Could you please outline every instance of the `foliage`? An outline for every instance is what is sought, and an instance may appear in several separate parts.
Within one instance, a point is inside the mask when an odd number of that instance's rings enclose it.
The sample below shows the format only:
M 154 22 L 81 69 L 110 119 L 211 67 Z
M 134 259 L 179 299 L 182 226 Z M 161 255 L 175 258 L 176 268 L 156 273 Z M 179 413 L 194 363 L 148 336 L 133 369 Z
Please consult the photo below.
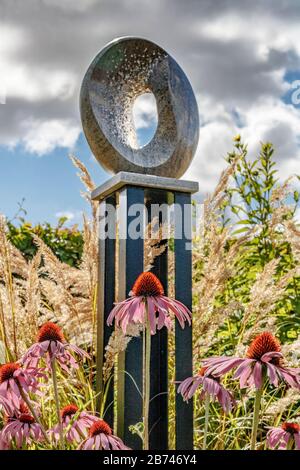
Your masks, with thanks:
M 300 232 L 294 217 L 299 199 L 290 179 L 282 185 L 278 184 L 271 143 L 262 144 L 259 158 L 252 160 L 247 156 L 247 148 L 237 136 L 234 151 L 227 156 L 229 166 L 222 176 L 214 194 L 205 201 L 203 236 L 194 241 L 194 358 L 196 370 L 201 366 L 201 358 L 225 354 L 243 357 L 247 346 L 253 337 L 266 329 L 279 337 L 289 355 L 289 359 L 295 366 L 299 366 L 300 351 L 299 346 L 300 325 L 299 318 L 299 290 L 300 286 L 299 269 L 299 250 Z M 238 406 L 234 413 L 227 417 L 214 405 L 209 428 L 209 449 L 241 449 L 247 446 L 254 397 L 252 393 L 241 394 L 235 381 L 229 380 L 230 374 L 225 382 L 238 398 Z M 265 395 L 263 428 L 260 428 L 260 437 L 265 435 L 265 426 L 275 424 L 281 417 L 298 418 L 300 409 L 300 394 L 292 394 L 276 408 L 276 400 L 286 396 L 285 386 L 276 391 L 269 386 Z M 201 448 L 204 410 L 202 402 L 196 401 L 196 445 Z
M 57 226 L 53 227 L 50 223 L 39 224 L 32 227 L 31 223 L 21 219 L 21 225 L 17 226 L 17 225 L 9 221 L 7 225 L 8 227 L 8 238 L 17 249 L 21 251 L 25 258 L 29 260 L 33 258 L 37 251 L 36 245 L 34 242 L 34 235 L 39 237 L 50 248 L 60 261 L 66 263 L 71 266 L 78 267 L 82 256 L 83 248 L 83 237 L 81 232 L 76 225 L 70 228 L 64 226 L 67 219 L 63 217 L 59 219 Z
M 300 230 L 295 218 L 299 197 L 292 178 L 279 185 L 272 144 L 262 144 L 259 156 L 255 159 L 249 157 L 247 148 L 237 135 L 233 151 L 227 157 L 228 166 L 221 176 L 215 191 L 205 200 L 201 234 L 196 234 L 193 241 L 193 307 L 194 371 L 198 372 L 203 358 L 222 354 L 243 357 L 248 345 L 255 335 L 268 329 L 280 339 L 285 357 L 291 366 L 300 367 L 300 274 L 299 269 L 300 247 Z M 46 224 L 40 230 L 25 223 L 18 229 L 11 223 L 6 226 L 2 223 L 0 233 L 0 339 L 5 345 L 6 359 L 14 359 L 32 343 L 38 326 L 45 320 L 53 320 L 63 326 L 67 337 L 79 345 L 84 344 L 93 353 L 95 341 L 97 287 L 97 222 L 94 205 L 92 206 L 93 218 L 91 222 L 85 221 L 83 234 L 63 227 L 52 228 Z M 234 393 L 238 404 L 231 414 L 225 416 L 218 403 L 212 403 L 208 434 L 208 449 L 246 449 L 249 443 L 255 394 L 250 390 L 241 392 L 229 373 L 222 383 Z M 267 383 L 262 404 L 262 417 L 259 428 L 259 448 L 265 448 L 266 426 L 277 425 L 283 419 L 300 420 L 300 393 L 282 385 L 276 389 Z M 61 389 L 63 404 L 78 397 L 80 407 L 90 399 L 94 373 L 94 363 L 87 369 L 80 369 L 81 379 Z M 123 352 L 132 337 L 140 335 L 140 330 L 125 336 L 117 329 L 110 339 L 104 367 L 104 382 L 108 385 L 119 353 Z M 205 408 L 198 395 L 195 400 L 195 448 L 202 448 Z M 169 364 L 170 378 L 170 433 L 172 446 L 175 433 L 174 399 L 176 392 L 174 382 L 174 351 L 171 351 Z M 93 185 L 84 167 L 77 159 L 72 159 L 80 171 L 81 178 L 90 192 Z M 151 267 L 154 257 L 161 253 L 156 246 L 146 245 L 146 265 Z M 169 261 L 169 296 L 173 290 L 173 260 Z M 174 339 L 171 334 L 169 344 L 174 346 Z M 172 238 L 168 244 L 172 249 Z M 25 254 L 25 260 L 19 250 Z

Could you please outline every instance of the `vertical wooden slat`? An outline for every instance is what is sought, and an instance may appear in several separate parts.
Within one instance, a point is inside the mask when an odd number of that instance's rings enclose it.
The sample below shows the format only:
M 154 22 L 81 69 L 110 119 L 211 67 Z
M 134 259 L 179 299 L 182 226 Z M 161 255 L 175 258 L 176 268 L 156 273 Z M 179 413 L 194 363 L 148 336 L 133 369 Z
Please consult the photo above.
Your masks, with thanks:
M 96 362 L 97 366 L 96 387 L 97 398 L 96 402 L 98 412 L 100 409 L 103 393 L 103 379 L 102 372 L 104 360 L 105 348 L 113 331 L 113 327 L 108 327 L 106 324 L 107 317 L 112 309 L 115 298 L 115 237 L 116 223 L 115 206 L 116 202 L 114 194 L 100 203 L 99 210 L 99 264 L 97 320 L 97 355 Z M 105 420 L 113 427 L 113 414 L 114 410 L 113 403 L 113 378 L 109 388 L 105 405 Z
M 164 450 L 168 448 L 168 336 L 167 329 L 164 328 L 152 336 L 151 345 L 151 389 L 150 393 L 151 399 L 149 414 L 150 442 L 150 449 L 155 450 Z M 166 296 L 168 289 L 168 253 L 166 249 L 161 255 L 154 260 L 152 271 L 159 278 L 163 285 Z M 163 191 L 147 191 L 147 198 L 148 221 L 151 222 L 151 204 L 168 204 L 168 192 Z M 160 213 L 159 218 L 159 223 L 165 224 L 164 214 Z
M 175 215 L 175 298 L 185 304 L 188 308 L 192 309 L 192 255 L 190 243 L 191 243 L 191 194 L 174 192 Z M 185 378 L 192 375 L 192 328 L 187 326 L 182 330 L 178 322 L 176 322 L 175 339 L 175 358 L 176 368 L 175 375 L 176 381 L 181 381 Z M 181 396 L 176 393 L 176 449 L 183 450 L 188 450 L 193 449 L 193 402 L 191 399 L 188 404 L 183 401 Z
M 142 399 L 137 389 L 142 393 L 143 374 L 142 367 L 142 337 L 131 339 L 126 350 L 125 354 L 121 354 L 118 363 L 118 417 L 117 428 L 118 436 L 121 437 L 128 446 L 134 449 L 138 449 L 142 448 L 142 443 L 140 438 L 136 434 L 132 434 L 128 428 L 142 421 Z M 121 301 L 127 298 L 137 277 L 143 270 L 143 260 L 144 242 L 143 238 L 132 239 L 128 233 L 130 225 L 138 214 L 128 214 L 129 208 L 136 204 L 144 205 L 144 189 L 136 187 L 127 187 L 120 192 L 119 199 L 119 235 L 125 235 L 125 238 L 119 240 L 119 255 L 118 300 Z M 142 233 L 145 227 L 141 227 Z

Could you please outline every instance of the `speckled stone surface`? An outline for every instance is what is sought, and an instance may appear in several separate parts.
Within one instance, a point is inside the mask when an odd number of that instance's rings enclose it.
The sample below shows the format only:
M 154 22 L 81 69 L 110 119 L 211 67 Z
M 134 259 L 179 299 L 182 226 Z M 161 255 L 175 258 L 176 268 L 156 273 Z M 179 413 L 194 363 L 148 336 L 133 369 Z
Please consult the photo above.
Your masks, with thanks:
M 181 177 L 189 166 L 196 150 L 199 134 L 199 118 L 196 100 L 191 86 L 185 74 L 173 58 L 159 46 L 147 40 L 133 37 L 126 37 L 115 40 L 107 45 L 94 59 L 87 71 L 82 84 L 80 98 L 80 106 L 83 129 L 91 150 L 101 165 L 108 171 L 115 174 L 121 171 L 132 172 L 175 178 Z M 134 102 L 138 96 L 147 92 L 152 92 L 156 100 L 158 116 L 157 129 L 151 141 L 143 147 L 138 148 L 132 110 Z

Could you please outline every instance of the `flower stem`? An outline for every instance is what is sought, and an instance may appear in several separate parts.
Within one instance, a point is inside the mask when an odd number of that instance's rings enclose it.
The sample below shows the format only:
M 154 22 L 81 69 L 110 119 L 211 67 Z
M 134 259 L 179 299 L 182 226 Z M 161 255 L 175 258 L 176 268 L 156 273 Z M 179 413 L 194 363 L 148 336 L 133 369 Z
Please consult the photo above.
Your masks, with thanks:
M 56 367 L 56 360 L 54 356 L 52 359 L 51 357 L 51 365 L 52 379 L 53 383 L 54 395 L 56 410 L 58 423 L 60 440 L 60 447 L 63 451 L 65 447 L 64 442 L 63 429 L 61 417 L 60 412 L 60 408 L 58 392 L 57 380 Z
M 43 435 L 45 439 L 48 444 L 50 443 L 49 439 L 43 425 L 42 424 L 35 411 L 29 399 L 24 392 L 20 384 L 18 383 L 17 383 L 21 396 L 24 402 L 25 402 L 31 413 L 36 422 L 37 423 L 38 423 L 41 429 Z
M 261 400 L 263 392 L 263 385 L 262 387 L 256 390 L 255 400 L 254 405 L 254 411 L 252 429 L 251 440 L 251 444 L 250 448 L 251 450 L 255 450 L 256 446 L 257 434 L 259 421 L 259 417 L 261 402 Z
M 207 441 L 208 428 L 209 416 L 210 398 L 209 394 L 207 392 L 205 399 L 205 419 L 204 430 L 203 445 L 202 449 L 206 451 Z
M 287 445 L 286 450 L 294 450 L 294 438 L 291 436 L 288 441 Z
M 144 359 L 143 363 L 144 369 L 144 382 L 143 397 L 144 431 L 144 450 L 149 450 L 149 416 L 150 394 L 150 371 L 151 349 L 151 334 L 149 322 L 148 317 L 148 312 L 146 308 L 147 321 L 146 326 L 144 330 Z

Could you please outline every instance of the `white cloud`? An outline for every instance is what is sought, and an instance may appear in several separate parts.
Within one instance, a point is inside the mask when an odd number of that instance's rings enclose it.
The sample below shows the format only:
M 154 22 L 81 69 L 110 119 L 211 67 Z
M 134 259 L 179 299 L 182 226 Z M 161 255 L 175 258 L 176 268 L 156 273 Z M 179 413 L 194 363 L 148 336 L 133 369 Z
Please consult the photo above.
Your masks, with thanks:
M 60 211 L 55 214 L 56 219 L 57 218 L 65 218 L 65 217 L 69 220 L 70 220 L 74 219 L 75 215 L 73 212 L 69 211 Z
M 157 123 L 157 112 L 156 99 L 152 93 L 144 93 L 137 98 L 134 103 L 133 108 L 133 118 L 136 129 L 141 129 L 150 127 Z
M 23 140 L 24 144 L 27 151 L 41 155 L 50 152 L 57 147 L 73 148 L 80 132 L 80 128 L 74 122 L 59 120 L 52 120 L 43 122 L 35 121 L 31 121 L 24 123 L 24 127 L 28 129 L 25 133 Z
M 206 194 L 212 190 L 216 185 L 221 172 L 226 167 L 226 163 L 224 158 L 232 146 L 232 136 L 237 133 L 234 125 L 221 122 L 215 121 L 207 124 L 200 129 L 200 139 L 196 155 L 189 169 L 184 176 L 185 179 L 198 180 L 200 192 Z
M 66 100 L 73 96 L 76 86 L 76 79 L 73 73 L 63 70 L 54 70 L 40 69 L 39 66 L 35 67 L 29 67 L 25 64 L 7 61 L 2 64 L 6 86 L 7 102 L 11 97 L 16 98 L 20 98 L 27 101 L 37 102 L 43 100 Z
M 59 219 L 62 218 L 67 218 L 69 222 L 81 222 L 82 220 L 82 212 L 80 211 L 76 211 L 66 210 L 64 211 L 59 211 L 55 213 L 55 217 Z
M 14 54 L 26 41 L 26 36 L 24 32 L 19 28 L 13 26 L 9 26 L 2 23 L 0 23 L 0 39 L 1 37 L 0 46 L 0 104 L 5 104 L 6 102 L 8 86 L 12 77 L 9 73 L 7 66 L 8 58 Z
M 20 23 L 18 26 L 11 24 L 6 24 L 0 21 L 0 35 L 1 39 L 0 46 L 0 56 L 3 60 L 3 57 L 7 57 L 11 54 L 14 54 L 19 48 L 24 46 L 28 41 L 28 35 Z
M 255 105 L 250 107 L 245 116 L 246 124 L 243 134 L 248 142 L 251 148 L 256 149 L 260 141 L 270 141 L 274 144 L 276 151 L 276 156 L 280 162 L 285 160 L 300 157 L 299 141 L 300 135 L 300 110 L 296 109 L 292 105 L 286 104 L 279 100 L 263 100 Z

